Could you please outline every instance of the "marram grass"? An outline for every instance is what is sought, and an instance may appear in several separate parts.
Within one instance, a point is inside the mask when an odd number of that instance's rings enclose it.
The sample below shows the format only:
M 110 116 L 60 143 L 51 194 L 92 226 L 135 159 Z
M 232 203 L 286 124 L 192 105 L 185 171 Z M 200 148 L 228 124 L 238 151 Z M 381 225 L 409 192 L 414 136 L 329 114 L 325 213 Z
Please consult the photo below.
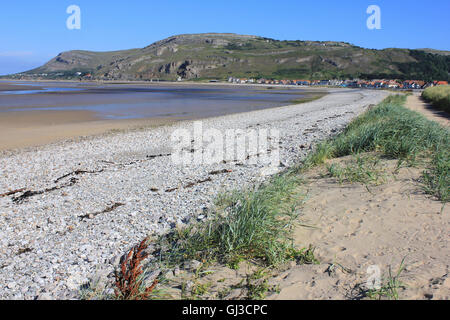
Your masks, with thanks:
M 345 129 L 343 133 L 332 139 L 319 144 L 314 152 L 305 161 L 304 167 L 308 168 L 323 163 L 329 159 L 375 151 L 386 157 L 414 164 L 417 159 L 432 159 L 430 164 L 424 175 L 425 190 L 445 203 L 450 199 L 449 187 L 450 183 L 450 134 L 449 130 L 415 112 L 403 107 L 406 97 L 398 95 L 389 97 L 380 104 L 357 118 Z
M 439 86 L 427 88 L 422 94 L 422 97 L 427 101 L 437 108 L 444 111 L 448 113 L 450 113 L 450 88 L 449 84 L 444 86 Z
M 313 263 L 312 249 L 304 250 L 297 250 L 292 244 L 291 233 L 297 217 L 296 210 L 298 204 L 306 198 L 298 192 L 297 186 L 301 183 L 298 176 L 285 173 L 274 177 L 268 182 L 254 189 L 245 191 L 227 193 L 217 199 L 215 218 L 209 221 L 195 225 L 183 230 L 177 230 L 170 235 L 160 239 L 161 246 L 166 248 L 165 252 L 161 252 L 161 258 L 171 265 L 179 264 L 186 260 L 193 259 L 201 261 L 212 261 L 217 260 L 236 268 L 240 260 L 257 259 L 269 266 L 274 266 L 289 260 L 309 258 L 305 262 Z

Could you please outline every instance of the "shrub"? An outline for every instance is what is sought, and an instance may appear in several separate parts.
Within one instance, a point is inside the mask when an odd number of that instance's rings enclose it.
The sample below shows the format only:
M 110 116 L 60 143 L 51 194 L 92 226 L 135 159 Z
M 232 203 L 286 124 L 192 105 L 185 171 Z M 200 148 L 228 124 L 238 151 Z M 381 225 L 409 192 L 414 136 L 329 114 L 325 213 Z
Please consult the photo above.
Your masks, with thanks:
M 423 93 L 422 96 L 425 100 L 431 103 L 435 107 L 448 113 L 450 113 L 450 85 L 445 85 L 447 86 L 440 86 L 427 88 Z

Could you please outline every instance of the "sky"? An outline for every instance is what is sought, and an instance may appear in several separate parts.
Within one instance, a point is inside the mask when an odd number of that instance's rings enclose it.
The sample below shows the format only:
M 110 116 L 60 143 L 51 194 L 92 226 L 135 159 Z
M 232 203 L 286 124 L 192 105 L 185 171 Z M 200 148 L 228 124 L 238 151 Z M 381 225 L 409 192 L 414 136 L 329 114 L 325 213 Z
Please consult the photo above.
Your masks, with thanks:
M 37 1 L 25 0 L 5 1 L 0 2 L 0 75 L 25 71 L 40 66 L 61 52 L 75 49 L 99 51 L 119 50 L 144 47 L 154 42 L 176 34 L 220 32 L 257 35 L 282 40 L 296 40 L 343 41 L 367 48 L 431 48 L 450 51 L 450 0 L 370 0 L 342 0 L 336 1 L 286 0 L 282 1 L 266 0 L 165 0 L 161 1 L 147 0 L 41 0 Z M 81 11 L 81 29 L 67 29 L 66 22 L 70 15 L 66 12 L 69 5 L 77 5 Z M 381 12 L 381 29 L 368 30 L 367 23 L 369 16 L 366 9 L 371 5 L 377 5 Z

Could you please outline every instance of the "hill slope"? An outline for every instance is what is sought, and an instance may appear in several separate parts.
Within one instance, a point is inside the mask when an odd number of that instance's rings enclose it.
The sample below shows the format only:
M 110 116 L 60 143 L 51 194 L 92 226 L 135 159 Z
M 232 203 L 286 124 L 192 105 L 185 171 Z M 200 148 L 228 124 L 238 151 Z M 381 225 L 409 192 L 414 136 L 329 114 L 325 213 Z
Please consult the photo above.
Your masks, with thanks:
M 110 52 L 73 51 L 61 53 L 42 67 L 27 72 L 28 75 L 45 73 L 51 78 L 69 78 L 74 76 L 76 72 L 89 73 L 96 79 L 131 80 L 147 80 L 151 79 L 174 80 L 180 77 L 184 79 L 196 79 L 207 78 L 225 79 L 230 76 L 241 77 L 258 77 L 294 79 L 349 78 L 355 77 L 372 78 L 383 77 L 388 78 L 438 80 L 448 80 L 450 69 L 450 56 L 433 54 L 418 50 L 398 49 L 373 50 L 366 49 L 342 42 L 282 41 L 254 36 L 230 34 L 193 34 L 173 36 L 140 49 Z

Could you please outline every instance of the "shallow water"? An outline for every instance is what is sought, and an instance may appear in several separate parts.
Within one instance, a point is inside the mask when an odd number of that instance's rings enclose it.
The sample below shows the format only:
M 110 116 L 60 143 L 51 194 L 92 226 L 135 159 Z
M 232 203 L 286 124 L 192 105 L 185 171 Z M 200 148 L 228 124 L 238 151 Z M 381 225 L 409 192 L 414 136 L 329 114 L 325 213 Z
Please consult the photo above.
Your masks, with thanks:
M 180 85 L 164 84 L 126 84 L 122 85 L 116 84 L 98 85 L 90 83 L 27 83 L 1 82 L 11 86 L 18 85 L 24 85 L 36 87 L 39 89 L 27 90 L 15 90 L 8 89 L 0 92 L 0 112 L 17 111 L 21 112 L 34 111 L 64 110 L 75 111 L 92 111 L 99 119 L 133 119 L 159 117 L 173 117 L 194 118 L 215 116 L 276 107 L 290 104 L 292 100 L 302 99 L 306 91 L 281 88 L 269 89 L 261 87 L 239 86 Z
M 84 89 L 78 88 L 56 88 L 48 87 L 50 88 L 45 88 L 38 90 L 26 90 L 6 91 L 0 91 L 0 95 L 15 95 L 34 94 L 38 94 L 52 92 L 62 92 L 77 91 L 81 91 Z

